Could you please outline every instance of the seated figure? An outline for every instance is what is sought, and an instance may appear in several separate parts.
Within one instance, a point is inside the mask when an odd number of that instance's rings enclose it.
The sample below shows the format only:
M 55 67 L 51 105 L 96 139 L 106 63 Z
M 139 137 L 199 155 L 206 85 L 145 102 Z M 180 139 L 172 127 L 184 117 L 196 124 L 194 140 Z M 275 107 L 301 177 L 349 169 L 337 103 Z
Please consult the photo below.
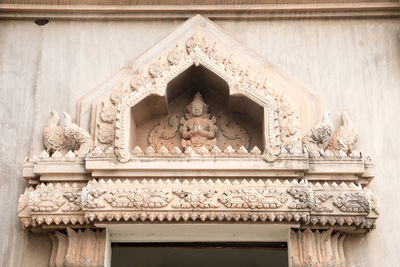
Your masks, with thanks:
M 210 115 L 207 111 L 208 107 L 202 98 L 201 94 L 197 92 L 194 97 L 193 101 L 187 106 L 187 113 L 181 119 L 180 132 L 182 136 L 182 145 L 185 150 L 189 146 L 195 149 L 197 149 L 203 146 L 209 150 L 216 146 L 216 136 L 217 132 L 216 119 L 214 116 L 210 119 Z

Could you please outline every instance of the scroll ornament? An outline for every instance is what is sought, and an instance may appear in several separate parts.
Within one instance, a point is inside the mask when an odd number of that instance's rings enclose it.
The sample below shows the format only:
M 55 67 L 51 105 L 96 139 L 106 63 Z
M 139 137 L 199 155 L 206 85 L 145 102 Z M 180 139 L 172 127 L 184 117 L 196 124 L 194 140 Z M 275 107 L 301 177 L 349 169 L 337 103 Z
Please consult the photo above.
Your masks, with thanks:
M 250 136 L 246 128 L 242 127 L 238 122 L 234 121 L 228 119 L 226 115 L 219 113 L 217 121 L 219 130 L 222 136 L 227 140 L 222 147 L 226 150 L 226 147 L 231 146 L 235 150 L 239 150 L 242 146 L 248 151 L 250 144 Z
M 179 129 L 179 119 L 177 115 L 168 117 L 167 122 L 161 121 L 157 126 L 150 130 L 148 137 L 148 142 L 151 147 L 156 151 L 160 151 L 162 147 L 165 147 L 168 151 L 172 151 L 178 145 L 175 140 Z
M 100 118 L 102 122 L 97 123 L 98 129 L 97 138 L 100 143 L 106 145 L 112 145 L 115 135 L 115 126 L 116 112 L 116 108 L 111 104 L 107 102 L 103 101 L 102 104 L 102 109 L 100 113 Z

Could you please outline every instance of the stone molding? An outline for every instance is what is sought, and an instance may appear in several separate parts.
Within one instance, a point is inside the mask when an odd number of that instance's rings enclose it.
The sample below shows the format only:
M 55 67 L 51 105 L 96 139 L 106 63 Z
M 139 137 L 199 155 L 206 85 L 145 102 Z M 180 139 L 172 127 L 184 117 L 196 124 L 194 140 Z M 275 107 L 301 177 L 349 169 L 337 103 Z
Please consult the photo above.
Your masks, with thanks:
M 136 179 L 102 179 L 98 181 L 94 179 L 87 183 L 58 183 L 40 184 L 35 189 L 31 187 L 20 197 L 19 206 L 19 216 L 24 227 L 35 227 L 43 225 L 53 226 L 62 225 L 88 225 L 101 222 L 116 222 L 155 221 L 166 222 L 207 221 L 282 222 L 294 222 L 304 225 L 325 226 L 352 226 L 356 228 L 365 229 L 373 228 L 378 214 L 376 199 L 368 188 L 363 188 L 352 183 L 324 183 L 293 180 L 249 179 L 194 179 L 190 180 L 182 179 L 169 180 L 161 179 L 156 180 Z
M 339 232 L 333 233 L 333 229 L 326 230 L 322 231 L 318 230 L 313 231 L 310 229 L 303 230 L 290 230 L 290 254 L 291 266 L 296 267 L 346 267 L 346 262 L 343 245 L 346 234 Z
M 309 18 L 341 18 L 348 17 L 352 18 L 359 17 L 398 17 L 400 14 L 400 4 L 392 1 L 360 2 L 352 3 L 346 0 L 346 3 L 323 3 L 281 4 L 277 3 L 271 4 L 239 4 L 235 2 L 233 6 L 226 2 L 225 5 L 159 5 L 155 4 L 151 5 L 116 5 L 112 6 L 102 5 L 53 5 L 49 4 L 45 5 L 23 4 L 0 4 L 0 10 L 5 11 L 0 13 L 0 17 L 5 18 L 21 19 L 33 18 L 72 19 L 164 19 L 188 19 L 195 13 L 200 13 L 212 19 L 244 19 L 242 18 L 259 19 Z
M 59 267 L 64 266 L 79 267 L 81 266 L 100 267 L 104 266 L 104 262 L 106 243 L 106 230 L 100 230 L 94 231 L 90 229 L 78 230 L 77 231 L 67 227 L 66 230 L 66 234 L 57 231 L 49 235 L 52 241 L 52 250 L 49 262 L 49 267 Z

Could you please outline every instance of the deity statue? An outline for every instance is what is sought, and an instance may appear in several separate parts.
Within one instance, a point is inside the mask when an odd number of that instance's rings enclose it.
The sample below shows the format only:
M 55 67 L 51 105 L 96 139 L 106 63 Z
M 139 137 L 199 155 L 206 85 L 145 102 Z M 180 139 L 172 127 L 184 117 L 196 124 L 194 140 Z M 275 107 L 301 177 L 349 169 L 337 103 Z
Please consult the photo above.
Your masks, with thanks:
M 187 113 L 181 119 L 181 125 L 179 130 L 182 136 L 182 141 L 181 141 L 183 148 L 191 147 L 194 149 L 199 148 L 203 146 L 209 150 L 216 146 L 216 136 L 217 132 L 216 119 L 214 116 L 210 119 L 211 114 L 207 113 L 208 106 L 203 100 L 201 95 L 198 91 L 194 97 L 192 101 L 187 107 Z

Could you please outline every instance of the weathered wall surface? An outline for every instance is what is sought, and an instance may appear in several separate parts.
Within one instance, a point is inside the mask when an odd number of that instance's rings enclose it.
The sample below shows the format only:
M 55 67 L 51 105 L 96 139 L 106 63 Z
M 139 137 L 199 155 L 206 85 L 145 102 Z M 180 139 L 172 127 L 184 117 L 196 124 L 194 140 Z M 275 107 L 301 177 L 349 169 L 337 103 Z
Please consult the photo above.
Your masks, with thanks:
M 400 186 L 398 162 L 400 147 L 398 116 L 400 109 L 400 24 L 398 19 L 339 19 L 335 20 L 311 20 L 237 21 L 223 20 L 214 22 L 270 61 L 272 65 L 320 98 L 324 110 L 330 110 L 338 124 L 340 114 L 346 107 L 360 133 L 359 149 L 373 158 L 377 167 L 377 176 L 370 186 L 380 198 L 381 213 L 376 230 L 367 235 L 349 238 L 346 244 L 346 253 L 353 266 L 394 266 L 400 259 L 400 246 L 397 241 L 400 237 L 400 229 L 397 224 L 400 212 L 396 205 L 400 200 L 397 190 Z M 24 266 L 32 266 L 30 260 L 40 254 L 38 248 L 30 254 L 26 254 L 26 248 L 33 245 L 38 246 L 43 242 L 43 250 L 49 250 L 49 240 L 27 233 L 21 229 L 16 214 L 18 197 L 25 185 L 21 175 L 23 160 L 32 151 L 38 153 L 41 149 L 41 131 L 51 109 L 70 112 L 75 118 L 78 99 L 125 66 L 138 55 L 177 27 L 183 21 L 52 21 L 41 28 L 31 21 L 15 20 L 2 20 L 0 24 L 0 149 L 1 153 L 0 168 L 0 209 L 2 213 L 0 228 L 0 266 L 23 266 L 23 259 L 27 260 Z M 46 262 L 46 260 L 35 258 L 36 262 Z

